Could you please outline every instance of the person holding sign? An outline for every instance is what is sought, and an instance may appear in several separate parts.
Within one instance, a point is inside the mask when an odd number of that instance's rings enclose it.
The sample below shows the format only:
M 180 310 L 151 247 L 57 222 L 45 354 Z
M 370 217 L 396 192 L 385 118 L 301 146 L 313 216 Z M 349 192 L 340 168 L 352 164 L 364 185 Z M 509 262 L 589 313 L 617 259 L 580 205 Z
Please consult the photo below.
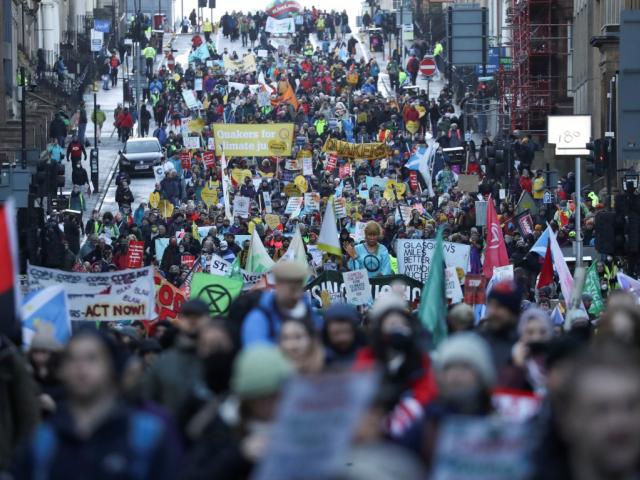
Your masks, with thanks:
M 350 270 L 366 269 L 370 278 L 382 275 L 392 275 L 389 252 L 386 247 L 378 242 L 382 232 L 380 225 L 376 221 L 371 221 L 367 223 L 364 231 L 365 235 L 365 242 L 354 246 L 347 242 L 343 242 L 343 247 L 350 258 L 347 265 Z

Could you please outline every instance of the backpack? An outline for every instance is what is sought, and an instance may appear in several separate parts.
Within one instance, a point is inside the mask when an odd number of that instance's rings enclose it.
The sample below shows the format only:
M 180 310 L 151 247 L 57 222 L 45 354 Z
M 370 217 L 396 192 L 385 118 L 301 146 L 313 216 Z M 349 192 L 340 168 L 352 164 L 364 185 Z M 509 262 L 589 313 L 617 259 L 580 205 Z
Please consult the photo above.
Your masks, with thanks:
M 135 412 L 130 415 L 128 436 L 127 440 L 128 446 L 127 451 L 131 452 L 128 474 L 135 480 L 147 480 L 152 463 L 154 450 L 165 432 L 161 420 L 150 414 L 142 412 Z M 43 423 L 36 431 L 32 444 L 32 450 L 33 480 L 47 480 L 54 460 L 58 439 L 54 430 L 49 423 Z

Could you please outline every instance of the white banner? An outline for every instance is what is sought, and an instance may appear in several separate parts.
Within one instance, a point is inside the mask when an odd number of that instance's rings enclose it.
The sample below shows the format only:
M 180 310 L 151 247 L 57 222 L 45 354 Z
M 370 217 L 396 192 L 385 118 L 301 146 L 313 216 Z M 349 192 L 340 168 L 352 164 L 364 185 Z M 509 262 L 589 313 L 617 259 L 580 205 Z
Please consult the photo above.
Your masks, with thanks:
M 155 295 L 153 267 L 104 273 L 85 273 L 69 272 L 28 265 L 27 271 L 30 290 L 36 290 L 55 285 L 64 284 L 68 294 L 69 314 L 71 320 L 102 321 L 148 320 L 155 318 Z
M 183 143 L 185 148 L 190 150 L 191 149 L 199 149 L 200 147 L 200 137 L 198 136 L 183 136 Z
M 460 281 L 457 272 L 456 267 L 447 267 L 445 270 L 445 280 L 446 298 L 451 299 L 453 305 L 462 302 L 463 298 L 462 288 L 461 290 Z
M 234 217 L 248 218 L 249 216 L 250 197 L 235 196 L 233 204 L 233 213 Z
M 266 32 L 278 35 L 292 34 L 295 33 L 295 23 L 293 18 L 277 19 L 273 17 L 268 17 L 265 28 Z
M 403 274 L 422 282 L 426 281 L 429 272 L 430 264 L 436 245 L 436 240 L 408 239 L 398 239 L 396 248 L 398 263 L 398 273 Z M 470 250 L 470 246 L 458 243 L 444 242 L 444 255 L 446 266 L 460 268 L 466 273 L 468 269 Z
M 301 211 L 303 202 L 303 197 L 290 197 L 287 204 L 285 211 L 285 215 L 289 215 L 293 218 L 299 215 Z
M 266 212 L 266 213 L 271 214 L 273 213 L 271 199 L 270 193 L 268 191 L 264 191 L 262 192 L 264 203 L 264 208 Z
M 193 90 L 183 90 L 182 93 L 183 98 L 186 104 L 189 109 L 198 109 L 199 105 L 199 102 Z
M 320 194 L 311 192 L 313 193 L 304 193 L 304 205 L 307 210 L 314 211 L 319 211 L 320 207 Z
M 313 162 L 312 158 L 308 157 L 306 157 L 302 159 L 303 173 L 303 175 L 308 176 L 312 176 L 313 174 Z

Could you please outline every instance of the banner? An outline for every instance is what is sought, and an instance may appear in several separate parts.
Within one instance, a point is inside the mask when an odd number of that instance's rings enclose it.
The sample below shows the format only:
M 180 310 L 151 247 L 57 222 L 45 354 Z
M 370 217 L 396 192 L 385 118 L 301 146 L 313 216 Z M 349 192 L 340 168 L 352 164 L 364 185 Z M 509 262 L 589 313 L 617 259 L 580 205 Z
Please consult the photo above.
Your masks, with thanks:
M 365 159 L 369 160 L 383 158 L 389 156 L 390 151 L 386 144 L 378 142 L 370 143 L 351 143 L 331 138 L 328 138 L 322 148 L 322 152 L 335 152 L 339 157 Z
M 233 213 L 234 217 L 249 218 L 250 197 L 235 196 L 233 204 Z
M 445 284 L 446 298 L 451 300 L 452 305 L 462 302 L 463 298 L 462 288 L 461 290 L 460 281 L 457 272 L 456 267 L 446 267 L 445 270 Z
M 251 73 L 256 71 L 256 63 L 254 55 L 247 55 L 241 59 L 233 60 L 228 55 L 224 59 L 224 69 L 227 74 L 238 74 L 236 73 L 244 74 Z
M 317 193 L 304 193 L 304 203 L 305 209 L 312 211 L 319 211 L 320 207 L 320 195 Z
M 185 102 L 185 103 L 189 109 L 196 109 L 199 107 L 199 103 L 195 94 L 193 90 L 182 90 L 182 95 Z
M 343 284 L 345 288 L 345 294 L 347 303 L 354 305 L 366 305 L 372 302 L 371 286 L 369 280 L 367 269 L 361 269 L 342 273 L 343 279 Z
M 156 310 L 159 320 L 163 320 L 167 319 L 171 320 L 176 318 L 179 311 L 183 303 L 187 300 L 184 291 L 176 287 L 168 281 L 156 270 L 154 273 L 154 282 L 156 289 L 155 300 L 156 298 Z
M 289 198 L 284 214 L 292 217 L 296 217 L 300 214 L 303 202 L 303 197 L 292 197 Z
M 269 124 L 227 124 L 215 123 L 213 127 L 215 142 L 216 154 L 221 155 L 223 150 L 227 156 L 241 157 L 250 156 L 264 157 L 269 156 L 290 156 L 291 152 L 293 136 L 293 123 Z
M 404 275 L 390 275 L 369 278 L 371 293 L 371 297 L 374 301 L 379 295 L 389 292 L 394 291 L 400 292 L 410 304 L 414 304 L 419 300 L 422 289 L 422 283 Z M 346 288 L 342 274 L 336 271 L 324 271 L 321 275 L 306 285 L 305 290 L 309 291 L 313 300 L 317 301 L 318 305 L 322 304 L 321 292 L 327 292 L 330 298 L 331 303 L 346 303 Z
M 303 175 L 308 176 L 314 175 L 313 174 L 313 159 L 309 157 L 302 158 Z
M 118 321 L 149 320 L 155 317 L 155 305 L 153 267 L 102 273 L 88 273 L 70 272 L 28 265 L 27 270 L 29 286 L 31 290 L 40 289 L 55 285 L 65 284 L 68 297 L 69 315 L 71 320 L 104 321 Z
M 210 151 L 205 151 L 202 156 L 204 165 L 207 169 L 211 168 L 215 169 L 216 165 L 214 152 Z
M 183 142 L 185 149 L 191 150 L 194 149 L 199 149 L 200 147 L 200 137 L 198 136 L 183 136 Z
M 487 281 L 483 274 L 468 274 L 465 276 L 464 291 L 464 303 L 472 306 L 475 305 L 484 305 L 486 302 L 486 285 Z
M 266 22 L 265 31 L 272 34 L 281 35 L 291 34 L 295 33 L 295 26 L 294 19 L 292 18 L 277 19 L 273 17 L 268 17 Z
M 144 241 L 130 241 L 128 245 L 127 260 L 127 268 L 134 269 L 140 268 L 143 266 L 144 246 Z
M 227 314 L 231 303 L 242 292 L 243 280 L 204 273 L 195 273 L 191 285 L 191 298 L 198 298 L 204 301 L 208 305 L 211 316 L 214 317 Z
M 521 235 L 524 239 L 530 235 L 533 235 L 534 229 L 534 223 L 531 215 L 528 210 L 526 210 L 518 215 L 513 219 L 516 221 L 516 225 Z
M 433 255 L 436 244 L 436 240 L 420 240 L 398 239 L 396 248 L 398 263 L 398 272 L 421 282 L 425 281 L 428 275 L 431 259 Z M 463 273 L 467 273 L 471 246 L 462 244 L 449 242 L 444 242 L 444 254 L 445 262 L 448 267 L 455 267 L 462 270 Z

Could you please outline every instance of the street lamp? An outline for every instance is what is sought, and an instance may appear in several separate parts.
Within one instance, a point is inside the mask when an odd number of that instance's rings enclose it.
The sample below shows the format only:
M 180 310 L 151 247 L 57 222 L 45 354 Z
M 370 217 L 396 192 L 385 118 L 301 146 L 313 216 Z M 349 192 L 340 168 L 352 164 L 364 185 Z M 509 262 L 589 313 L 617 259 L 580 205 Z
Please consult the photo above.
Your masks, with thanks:
M 94 122 L 94 147 L 97 151 L 98 147 L 98 136 L 97 134 L 98 130 L 97 125 L 97 113 L 96 115 L 97 107 L 97 100 L 98 86 L 98 82 L 94 80 L 93 85 L 93 100 Z
M 94 79 L 93 86 L 93 112 L 94 134 L 94 145 L 90 152 L 90 169 L 91 181 L 94 187 L 94 192 L 99 193 L 99 149 L 98 144 L 99 140 L 98 135 L 98 123 L 99 121 L 97 117 L 97 95 L 99 87 L 99 82 Z

